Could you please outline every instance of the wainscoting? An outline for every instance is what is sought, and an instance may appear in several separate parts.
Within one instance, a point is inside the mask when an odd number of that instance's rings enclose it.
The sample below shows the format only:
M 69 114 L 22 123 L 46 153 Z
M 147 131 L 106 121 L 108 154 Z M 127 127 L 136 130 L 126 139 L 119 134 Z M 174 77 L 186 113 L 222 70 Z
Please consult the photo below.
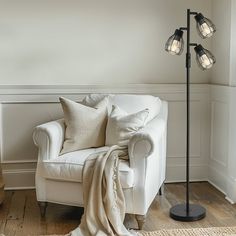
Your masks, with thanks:
M 211 85 L 210 91 L 211 121 L 211 139 L 209 165 L 209 181 L 215 186 L 222 192 L 225 193 L 227 199 L 232 203 L 236 202 L 236 170 L 235 172 L 236 164 L 236 142 L 235 144 L 236 136 L 236 128 L 235 124 L 236 118 L 236 111 L 235 107 L 236 95 L 236 87 L 232 87 L 215 85 Z
M 103 86 L 99 85 L 87 86 L 0 86 L 1 111 L 1 124 L 0 128 L 1 142 L 1 160 L 3 168 L 3 172 L 6 184 L 6 189 L 25 189 L 34 187 L 34 177 L 37 160 L 37 149 L 34 145 L 32 139 L 33 128 L 38 125 L 48 121 L 54 120 L 62 117 L 62 111 L 58 99 L 59 96 L 64 96 L 79 101 L 87 94 L 92 93 L 122 93 L 145 94 L 151 94 L 157 96 L 169 102 L 168 140 L 167 163 L 167 182 L 177 182 L 185 180 L 185 128 L 186 124 L 185 111 L 185 85 L 177 84 L 144 84 L 140 85 L 131 84 L 123 86 L 119 85 Z M 208 167 L 210 135 L 209 122 L 210 120 L 208 103 L 209 99 L 209 86 L 205 84 L 200 84 L 196 85 L 192 85 L 191 96 L 191 181 L 208 180 Z

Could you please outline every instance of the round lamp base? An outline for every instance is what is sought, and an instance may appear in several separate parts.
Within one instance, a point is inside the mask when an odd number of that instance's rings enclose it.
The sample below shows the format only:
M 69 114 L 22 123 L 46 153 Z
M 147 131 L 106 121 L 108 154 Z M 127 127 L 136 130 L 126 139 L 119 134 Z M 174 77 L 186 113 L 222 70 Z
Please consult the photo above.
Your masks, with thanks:
M 199 205 L 191 204 L 189 204 L 189 212 L 187 212 L 186 205 L 187 204 L 179 204 L 175 206 L 173 206 L 170 210 L 170 217 L 175 220 L 179 221 L 188 222 L 195 221 L 203 219 L 206 215 L 206 211 L 205 208 Z

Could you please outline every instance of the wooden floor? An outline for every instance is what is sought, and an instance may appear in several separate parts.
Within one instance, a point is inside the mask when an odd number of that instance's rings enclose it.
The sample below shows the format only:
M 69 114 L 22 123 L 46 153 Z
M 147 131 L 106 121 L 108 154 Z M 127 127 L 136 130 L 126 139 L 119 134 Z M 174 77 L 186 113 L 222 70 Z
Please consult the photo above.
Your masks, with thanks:
M 34 190 L 26 190 L 24 191 L 7 191 L 4 204 L 0 208 L 0 233 L 3 233 L 7 236 L 21 236 L 47 234 L 64 234 L 75 228 L 79 224 L 83 209 L 75 207 L 71 207 L 53 204 L 48 205 L 46 217 L 43 221 L 40 217 L 39 210 L 37 204 Z M 185 188 L 184 184 L 166 184 L 164 188 L 164 194 L 161 196 L 157 196 L 150 208 L 144 229 L 150 231 L 166 228 L 178 228 L 201 227 L 234 226 L 236 226 L 236 205 L 232 205 L 224 199 L 224 195 L 209 184 L 204 182 L 205 183 L 195 183 L 191 184 L 191 198 L 193 202 L 202 204 L 207 210 L 207 217 L 201 221 L 190 223 L 177 222 L 169 218 L 168 214 L 170 206 L 183 202 L 185 195 Z M 125 223 L 127 227 L 138 227 L 132 215 L 127 215 L 126 218 Z

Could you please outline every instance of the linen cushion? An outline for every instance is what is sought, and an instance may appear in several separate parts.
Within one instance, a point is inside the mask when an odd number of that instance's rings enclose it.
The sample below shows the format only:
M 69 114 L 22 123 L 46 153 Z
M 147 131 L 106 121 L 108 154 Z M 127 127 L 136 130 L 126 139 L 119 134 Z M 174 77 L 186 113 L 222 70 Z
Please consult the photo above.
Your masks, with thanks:
M 110 114 L 112 109 L 112 105 L 116 105 L 125 111 L 129 114 L 135 113 L 145 109 L 149 109 L 149 114 L 147 120 L 148 123 L 150 121 L 158 115 L 161 109 L 162 105 L 162 101 L 157 97 L 156 97 L 149 95 L 120 94 L 114 95 L 116 94 L 90 94 L 85 97 L 83 101 L 86 105 L 88 105 L 92 106 L 100 101 L 106 97 L 108 97 L 108 115 Z
M 143 128 L 146 123 L 147 118 L 150 110 L 146 109 L 138 112 L 137 113 L 129 114 L 121 109 L 117 106 L 113 105 L 111 114 L 108 118 L 107 126 L 106 131 L 106 143 L 104 143 L 108 146 L 117 145 L 123 146 L 127 146 L 132 135 L 136 133 L 139 129 Z
M 77 182 L 81 183 L 82 181 L 83 167 L 86 160 L 90 154 L 96 153 L 101 151 L 105 151 L 110 148 L 105 146 L 104 147 L 79 150 L 77 151 L 64 154 L 54 159 L 45 160 L 43 163 L 42 173 L 45 178 L 50 179 L 73 182 Z M 121 183 L 123 188 L 128 188 L 133 187 L 134 181 L 134 174 L 133 170 L 129 166 L 129 161 L 121 160 L 119 165 L 120 177 Z
M 105 134 L 107 119 L 107 105 L 108 101 L 106 97 L 93 107 L 89 107 L 62 97 L 60 97 L 60 101 L 63 109 L 65 121 L 66 128 L 65 135 L 65 140 L 60 154 L 62 154 L 73 151 L 93 147 L 97 147 L 104 146 L 105 142 Z

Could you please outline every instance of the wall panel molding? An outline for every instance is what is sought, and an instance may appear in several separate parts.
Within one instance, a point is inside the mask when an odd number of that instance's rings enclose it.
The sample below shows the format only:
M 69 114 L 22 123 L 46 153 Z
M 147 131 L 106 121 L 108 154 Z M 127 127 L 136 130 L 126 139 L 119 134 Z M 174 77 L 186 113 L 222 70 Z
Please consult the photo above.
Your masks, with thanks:
M 235 103 L 236 93 L 236 87 L 225 86 L 217 85 L 211 85 L 210 92 L 211 116 L 211 146 L 209 164 L 209 182 L 226 194 L 226 199 L 232 203 L 236 203 L 236 182 L 235 180 L 236 176 L 235 172 L 236 162 L 235 157 L 236 151 L 235 147 L 236 133 L 235 123 L 236 115 Z
M 123 93 L 127 92 L 138 93 L 146 93 L 144 92 L 153 93 L 183 93 L 186 88 L 186 84 L 172 84 L 174 83 L 168 84 L 119 84 L 114 83 L 110 84 L 105 85 L 101 84 L 77 85 L 0 85 L 0 95 L 25 95 L 48 94 L 62 94 L 95 93 L 99 91 L 101 93 Z M 193 93 L 200 93 L 209 91 L 209 84 L 191 84 L 191 88 Z
M 227 164 L 228 148 L 228 129 L 227 127 L 229 118 L 228 113 L 229 115 L 228 103 L 224 101 L 219 101 L 216 99 L 212 98 L 211 103 L 211 137 L 210 156 L 210 160 L 225 168 L 227 168 L 228 162 Z
M 3 173 L 6 180 L 6 188 L 11 189 L 31 188 L 34 187 L 34 176 L 37 159 L 37 149 L 34 145 L 32 139 L 33 128 L 37 125 L 62 117 L 62 111 L 59 103 L 58 96 L 64 96 L 79 101 L 87 94 L 92 93 L 118 93 L 141 94 L 151 94 L 169 102 L 168 142 L 167 159 L 167 182 L 176 182 L 184 180 L 185 166 L 185 109 L 186 89 L 185 84 L 129 84 L 125 85 L 117 84 L 111 85 L 77 85 L 65 86 L 61 85 L 41 86 L 0 86 L 0 90 L 1 108 L 0 112 L 1 128 L 0 132 L 1 138 L 1 160 L 3 168 Z M 206 168 L 209 156 L 209 139 L 209 130 L 208 130 L 209 115 L 206 111 L 208 110 L 209 88 L 209 84 L 193 84 L 191 87 L 191 100 L 192 104 L 191 109 L 192 120 L 191 125 L 192 133 L 191 137 L 192 141 L 191 156 L 192 180 L 207 180 L 207 172 Z M 15 183 L 13 179 L 18 179 Z
M 210 138 L 211 136 L 209 163 L 209 175 L 208 177 L 210 182 L 215 186 L 222 191 L 226 193 L 227 191 L 227 171 L 228 161 L 227 163 L 228 157 L 228 130 L 229 112 L 228 114 L 229 101 L 228 86 L 222 86 L 212 85 L 210 92 L 210 101 L 211 123 L 211 127 Z

